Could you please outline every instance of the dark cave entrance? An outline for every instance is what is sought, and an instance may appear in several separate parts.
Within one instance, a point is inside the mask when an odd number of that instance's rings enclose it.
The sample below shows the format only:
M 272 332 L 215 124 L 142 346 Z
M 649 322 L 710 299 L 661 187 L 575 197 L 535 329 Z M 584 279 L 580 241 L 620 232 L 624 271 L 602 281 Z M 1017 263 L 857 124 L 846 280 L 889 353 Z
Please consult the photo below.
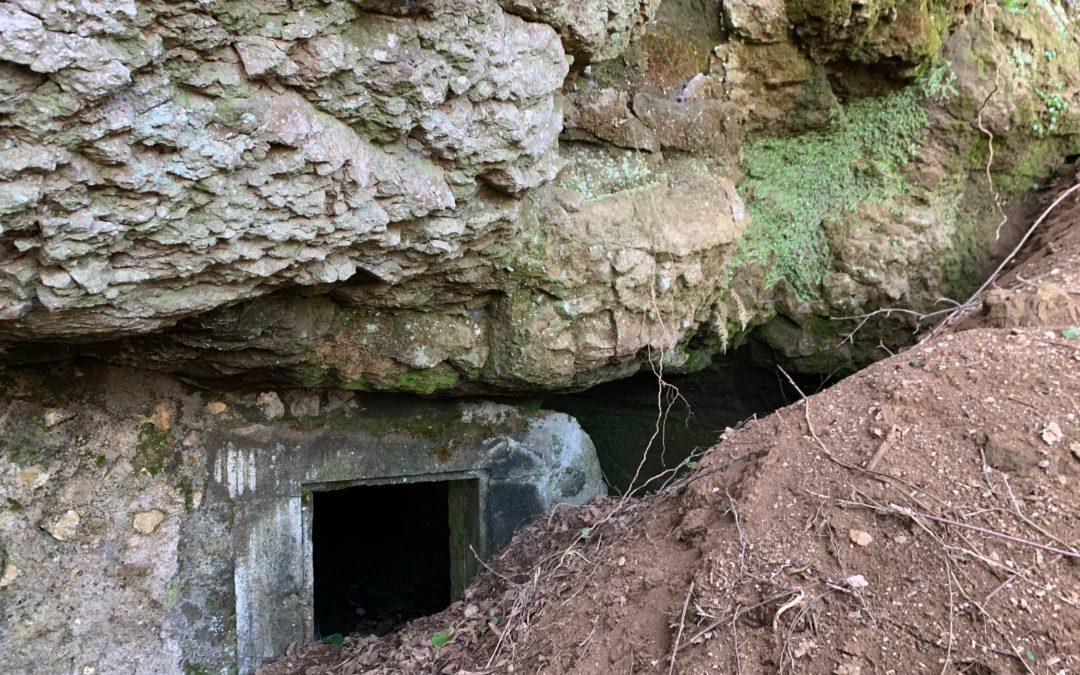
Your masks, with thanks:
M 383 635 L 410 620 L 443 610 L 458 596 L 476 571 L 470 545 L 479 550 L 479 488 L 477 480 L 429 480 L 417 482 L 353 486 L 312 492 L 312 526 L 313 606 L 317 639 L 336 634 Z
M 733 427 L 753 417 L 763 417 L 784 406 L 800 400 L 801 396 L 769 361 L 767 353 L 753 354 L 751 347 L 743 347 L 695 374 L 665 375 L 664 380 L 678 389 L 665 389 L 661 403 L 666 413 L 661 429 L 648 453 L 635 486 L 694 459 L 695 455 L 715 445 L 726 427 Z M 598 385 L 580 392 L 554 396 L 543 401 L 541 407 L 566 413 L 574 417 L 592 439 L 607 482 L 614 492 L 622 494 L 629 488 L 645 449 L 657 428 L 657 377 L 648 370 L 626 379 Z M 836 381 L 830 376 L 801 375 L 792 372 L 793 377 L 804 392 L 812 395 Z M 660 488 L 664 481 L 650 483 L 650 489 Z

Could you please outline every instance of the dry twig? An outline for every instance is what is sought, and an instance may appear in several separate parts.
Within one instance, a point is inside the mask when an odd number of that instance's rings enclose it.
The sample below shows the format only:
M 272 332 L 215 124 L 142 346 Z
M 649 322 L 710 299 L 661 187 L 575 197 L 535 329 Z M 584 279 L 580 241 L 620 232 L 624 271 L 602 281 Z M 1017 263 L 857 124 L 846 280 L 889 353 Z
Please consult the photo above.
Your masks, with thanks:
M 732 497 L 729 491 L 724 490 L 729 502 L 729 510 L 733 517 L 739 540 L 739 555 L 738 559 L 739 565 L 739 579 L 741 580 L 745 573 L 745 568 L 747 544 L 741 527 L 739 515 Z
M 694 582 L 691 581 L 683 604 L 680 619 L 679 627 L 676 638 L 669 661 L 668 675 L 671 675 L 674 671 L 676 659 L 680 644 L 685 627 L 685 620 L 688 606 L 693 592 Z

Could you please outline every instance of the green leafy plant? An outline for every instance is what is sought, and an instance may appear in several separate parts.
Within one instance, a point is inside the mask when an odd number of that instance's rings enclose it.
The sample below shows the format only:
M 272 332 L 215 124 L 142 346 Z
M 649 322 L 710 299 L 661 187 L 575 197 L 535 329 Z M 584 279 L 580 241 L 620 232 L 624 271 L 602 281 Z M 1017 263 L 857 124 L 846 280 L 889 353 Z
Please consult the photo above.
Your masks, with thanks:
M 1026 74 L 1032 70 L 1035 62 L 1034 56 L 1019 46 L 1012 48 L 1010 58 L 1016 67 L 1021 73 Z
M 928 98 L 935 98 L 942 102 L 947 101 L 959 93 L 956 85 L 956 75 L 949 60 L 942 60 L 929 70 L 920 82 L 920 87 L 924 95 Z
M 1060 92 L 1047 93 L 1036 87 L 1035 92 L 1046 108 L 1042 120 L 1034 123 L 1032 128 L 1035 133 L 1041 136 L 1054 133 L 1059 130 L 1059 125 L 1062 115 L 1067 112 L 1069 106 L 1068 101 Z M 1058 85 L 1060 90 L 1063 85 Z
M 802 298 L 814 298 L 832 259 L 826 225 L 842 222 L 866 201 L 882 203 L 906 190 L 908 182 L 903 168 L 918 150 L 918 143 L 928 119 L 921 90 L 914 87 L 884 97 L 854 102 L 843 108 L 827 129 L 788 138 L 767 138 L 755 141 L 744 148 L 741 159 L 747 175 L 739 187 L 751 217 L 751 224 L 741 239 L 733 263 L 734 269 L 757 263 L 767 266 L 766 281 L 767 288 L 785 278 Z M 945 86 L 949 78 L 939 74 L 940 85 Z

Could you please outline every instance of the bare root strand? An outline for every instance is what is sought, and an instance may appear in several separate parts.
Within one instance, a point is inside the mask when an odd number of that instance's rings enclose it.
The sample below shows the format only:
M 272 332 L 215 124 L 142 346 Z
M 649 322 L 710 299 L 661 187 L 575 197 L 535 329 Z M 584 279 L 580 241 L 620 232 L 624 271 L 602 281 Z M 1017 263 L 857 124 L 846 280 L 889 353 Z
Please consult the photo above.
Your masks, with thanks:
M 739 567 L 739 577 L 740 581 L 745 576 L 745 571 L 747 544 L 741 526 L 739 515 L 732 497 L 729 491 L 725 490 L 725 495 L 727 496 L 729 504 L 729 511 L 733 517 L 739 541 L 739 555 L 738 559 Z
M 917 511 L 906 507 L 890 504 L 889 509 L 913 519 L 924 519 L 950 526 L 969 530 L 1015 543 L 1053 553 L 1069 558 L 1080 559 L 1080 552 L 1073 550 L 1066 550 L 1039 543 L 1025 538 L 967 523 Z
M 834 533 L 834 529 L 831 524 L 826 521 L 825 528 L 829 535 L 835 558 L 841 571 L 842 576 L 846 581 L 849 577 L 847 568 L 842 558 Z M 870 619 L 872 625 L 876 627 L 878 622 L 870 608 L 863 594 L 858 588 L 851 586 L 849 592 L 856 598 L 867 615 Z
M 680 619 L 678 630 L 672 651 L 669 661 L 668 675 L 672 675 L 674 671 L 677 655 L 682 637 L 684 632 L 686 615 L 694 587 L 694 582 L 691 581 L 683 604 Z
M 992 169 L 995 157 L 995 135 L 984 123 L 984 112 L 991 99 L 999 90 L 1001 86 L 1001 75 L 1000 62 L 995 59 L 994 86 L 988 93 L 980 105 L 977 114 L 976 123 L 979 130 L 988 140 L 988 157 L 985 165 L 984 171 L 994 204 L 1001 218 L 995 234 L 995 241 L 1000 238 L 1002 229 L 1009 219 L 1003 208 L 1000 193 L 997 189 L 992 174 Z M 989 23 L 991 40 L 995 40 L 996 31 L 993 14 L 988 11 L 988 5 L 985 1 L 983 6 L 984 16 Z
M 954 579 L 951 568 L 952 562 L 951 557 L 946 553 L 944 557 L 946 568 L 949 599 L 949 610 L 948 617 L 949 621 L 948 636 L 948 644 L 944 663 L 941 671 L 941 675 L 945 675 L 948 671 L 951 662 L 955 640 L 955 631 L 954 627 L 955 617 L 955 597 L 953 587 L 953 581 Z
M 895 314 L 901 314 L 915 317 L 916 325 L 914 332 L 918 332 L 921 328 L 922 322 L 937 316 L 947 314 L 954 310 L 950 308 L 925 313 L 910 309 L 895 307 L 886 307 L 865 314 L 850 316 L 834 317 L 830 320 L 841 321 L 859 320 L 859 323 L 850 332 L 846 333 L 843 339 L 836 347 L 849 343 L 854 343 L 854 337 L 866 324 L 869 320 L 877 316 L 888 318 Z M 960 306 L 957 302 L 947 298 L 940 298 L 937 303 L 946 302 L 951 303 L 955 306 Z M 891 351 L 882 344 L 880 346 L 892 355 Z
M 742 671 L 741 666 L 741 660 L 737 627 L 737 615 L 733 613 L 731 624 L 734 657 L 736 669 L 736 675 L 741 675 Z M 742 605 L 736 607 L 736 613 L 741 606 Z

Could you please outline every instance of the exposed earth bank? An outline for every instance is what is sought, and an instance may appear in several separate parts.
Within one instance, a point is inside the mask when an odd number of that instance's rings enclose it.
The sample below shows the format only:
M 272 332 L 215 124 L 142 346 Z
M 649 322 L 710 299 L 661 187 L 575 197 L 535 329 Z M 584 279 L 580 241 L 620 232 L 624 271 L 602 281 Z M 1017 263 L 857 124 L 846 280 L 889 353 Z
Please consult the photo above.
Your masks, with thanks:
M 457 604 L 385 638 L 358 638 L 346 647 L 310 645 L 263 669 L 263 673 L 381 672 L 722 673 L 1067 673 L 1080 666 L 1080 390 L 1077 373 L 1080 353 L 1080 201 L 1074 193 L 1052 216 L 1028 250 L 1025 262 L 1009 272 L 958 327 L 866 369 L 819 394 L 725 434 L 699 465 L 658 494 L 638 501 L 603 500 L 577 510 L 565 510 L 521 533 Z M 433 647 L 435 632 L 454 636 L 449 645 Z M 1032 218 L 1048 205 L 1051 195 L 1033 207 Z

